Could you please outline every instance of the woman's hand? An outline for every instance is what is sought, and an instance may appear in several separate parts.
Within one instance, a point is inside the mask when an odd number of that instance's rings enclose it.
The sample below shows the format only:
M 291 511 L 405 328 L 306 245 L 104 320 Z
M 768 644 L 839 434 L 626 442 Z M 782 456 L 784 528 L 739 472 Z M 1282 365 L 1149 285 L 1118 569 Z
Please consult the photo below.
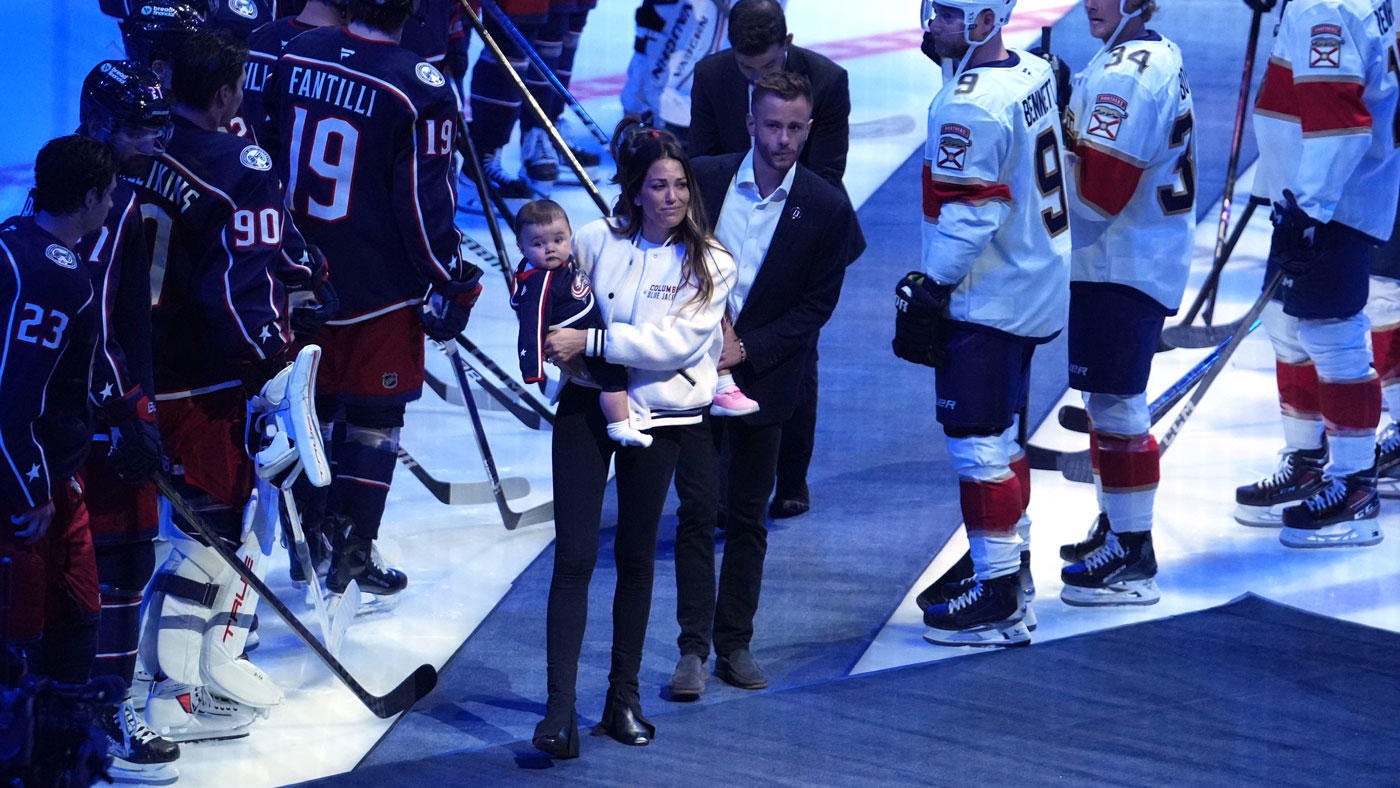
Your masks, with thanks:
M 578 377 L 572 373 L 581 369 L 587 334 L 586 330 L 570 328 L 560 328 L 552 331 L 547 335 L 544 345 L 545 358 L 546 362 L 554 364 L 573 377 Z

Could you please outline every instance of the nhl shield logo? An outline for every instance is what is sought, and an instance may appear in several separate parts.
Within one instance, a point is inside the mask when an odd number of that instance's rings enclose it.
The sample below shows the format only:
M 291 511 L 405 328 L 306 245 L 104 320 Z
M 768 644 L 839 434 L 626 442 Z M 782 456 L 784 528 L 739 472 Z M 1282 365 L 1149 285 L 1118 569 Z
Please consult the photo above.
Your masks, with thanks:
M 392 390 L 398 387 L 398 374 L 391 372 L 383 374 L 381 382 L 382 387 L 387 390 Z
M 943 169 L 962 171 L 965 167 L 967 152 L 971 145 L 970 130 L 962 125 L 949 123 L 941 126 L 937 161 L 936 166 Z
M 440 87 L 446 84 L 445 80 L 439 71 L 430 64 L 425 62 L 420 62 L 416 67 L 415 71 L 418 78 L 424 83 L 432 87 Z
M 65 247 L 59 244 L 50 244 L 45 251 L 45 256 L 52 262 L 66 269 L 76 269 L 78 266 L 78 261 L 76 255 L 71 251 Z
M 261 148 L 255 145 L 248 145 L 240 154 L 240 161 L 245 167 L 257 171 L 269 171 L 272 167 L 272 161 L 268 153 Z

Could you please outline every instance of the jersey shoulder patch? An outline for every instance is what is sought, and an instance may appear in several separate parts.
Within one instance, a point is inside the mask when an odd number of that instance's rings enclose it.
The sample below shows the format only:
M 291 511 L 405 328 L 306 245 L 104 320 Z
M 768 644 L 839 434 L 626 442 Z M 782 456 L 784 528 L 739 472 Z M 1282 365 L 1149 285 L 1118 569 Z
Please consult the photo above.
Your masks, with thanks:
M 247 145 L 240 154 L 239 159 L 243 166 L 249 169 L 262 172 L 270 171 L 272 167 L 272 160 L 268 153 L 258 145 Z
M 968 127 L 955 123 L 943 123 L 940 128 L 939 133 L 938 156 L 935 166 L 942 169 L 958 171 L 965 170 L 967 153 L 972 143 L 972 132 Z
M 441 73 L 433 66 L 426 62 L 419 62 L 415 67 L 415 73 L 418 79 L 429 86 L 434 88 L 441 87 L 447 83 Z
M 76 255 L 69 249 L 59 244 L 50 244 L 45 251 L 46 257 L 52 262 L 66 269 L 72 270 L 77 268 L 78 262 Z
M 1128 100 L 1113 93 L 1101 93 L 1096 96 L 1091 114 L 1085 132 L 1088 136 L 1095 136 L 1110 141 L 1116 140 L 1123 121 L 1128 117 Z

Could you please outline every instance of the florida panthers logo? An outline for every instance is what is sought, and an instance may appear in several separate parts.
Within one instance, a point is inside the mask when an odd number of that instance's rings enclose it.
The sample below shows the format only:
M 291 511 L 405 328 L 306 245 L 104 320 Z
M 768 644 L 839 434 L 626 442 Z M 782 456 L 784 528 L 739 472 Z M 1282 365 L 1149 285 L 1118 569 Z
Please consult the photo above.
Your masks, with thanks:
M 1310 33 L 1311 37 L 1309 63 L 1311 68 L 1330 68 L 1335 69 L 1340 67 L 1340 57 L 1342 42 L 1342 28 L 1334 24 L 1320 24 L 1312 27 Z
M 591 284 L 587 274 L 580 270 L 576 274 L 571 285 L 571 295 L 573 299 L 580 301 L 585 300 L 589 295 L 591 291 Z
M 1123 121 L 1128 115 L 1127 111 L 1128 103 L 1124 98 L 1113 94 L 1101 94 L 1095 98 L 1095 104 L 1085 132 L 1087 135 L 1094 136 L 1110 141 L 1116 141 Z
M 938 154 L 936 166 L 942 169 L 962 171 L 965 167 L 968 150 L 972 143 L 969 129 L 963 125 L 949 123 L 941 125 Z

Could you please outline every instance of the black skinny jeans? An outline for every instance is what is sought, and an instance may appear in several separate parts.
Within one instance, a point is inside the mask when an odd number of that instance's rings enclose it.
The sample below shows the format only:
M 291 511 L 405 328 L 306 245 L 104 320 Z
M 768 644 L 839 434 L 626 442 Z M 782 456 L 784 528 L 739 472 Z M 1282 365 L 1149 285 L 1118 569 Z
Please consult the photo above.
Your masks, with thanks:
M 649 448 L 623 447 L 608 438 L 596 390 L 569 383 L 561 395 L 553 430 L 552 452 L 556 539 L 556 551 L 548 602 L 547 639 L 548 713 L 552 716 L 567 714 L 574 704 L 578 665 L 587 617 L 589 584 L 598 558 L 601 513 L 610 460 L 616 461 L 618 521 L 614 552 L 618 579 L 613 596 L 613 636 L 609 680 L 611 689 L 634 705 L 639 699 L 638 678 L 651 604 L 658 524 L 678 457 L 680 433 L 700 426 L 652 428 L 653 443 Z

